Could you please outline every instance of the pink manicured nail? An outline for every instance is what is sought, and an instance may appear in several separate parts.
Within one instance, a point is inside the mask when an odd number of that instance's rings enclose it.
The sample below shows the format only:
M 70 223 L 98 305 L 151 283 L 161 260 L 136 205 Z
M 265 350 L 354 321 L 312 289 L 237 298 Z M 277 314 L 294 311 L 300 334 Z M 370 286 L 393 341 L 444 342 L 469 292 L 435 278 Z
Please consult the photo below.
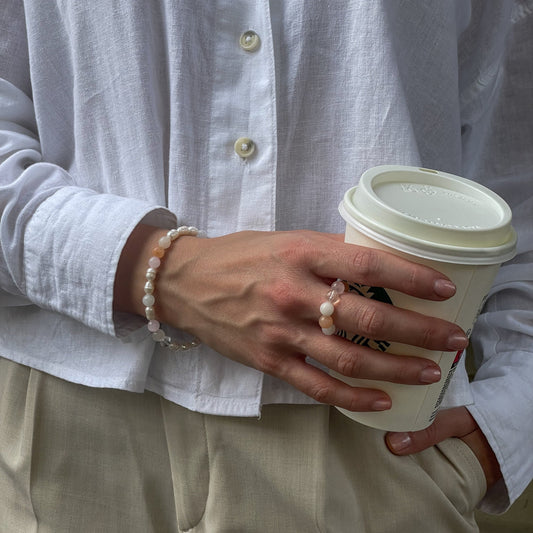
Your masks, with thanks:
M 390 433 L 387 438 L 388 443 L 390 448 L 395 452 L 399 452 L 409 447 L 411 443 L 411 439 L 408 433 Z
M 391 401 L 388 399 L 380 399 L 375 401 L 372 405 L 372 409 L 376 411 L 382 411 L 387 410 L 391 408 Z
M 444 298 L 448 298 L 454 295 L 456 291 L 456 287 L 451 281 L 444 279 L 437 279 L 434 284 L 434 290 L 437 295 Z
M 468 343 L 468 338 L 465 334 L 461 333 L 456 333 L 449 337 L 447 343 L 449 351 L 455 351 L 462 350 L 467 347 Z
M 427 384 L 434 383 L 438 382 L 441 378 L 441 373 L 440 369 L 434 368 L 424 368 L 419 375 L 419 382 L 423 384 Z

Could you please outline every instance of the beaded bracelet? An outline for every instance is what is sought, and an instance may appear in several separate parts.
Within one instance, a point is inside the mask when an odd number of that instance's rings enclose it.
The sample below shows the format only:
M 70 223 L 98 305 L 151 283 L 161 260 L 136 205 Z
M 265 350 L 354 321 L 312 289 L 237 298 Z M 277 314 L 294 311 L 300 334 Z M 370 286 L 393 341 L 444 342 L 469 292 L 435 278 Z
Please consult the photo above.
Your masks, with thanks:
M 336 328 L 334 324 L 333 316 L 335 306 L 340 300 L 340 296 L 345 290 L 345 285 L 340 279 L 331 284 L 330 290 L 326 293 L 326 299 L 320 306 L 320 311 L 321 315 L 318 321 L 323 333 L 326 335 L 332 335 L 336 332 Z
M 145 308 L 145 316 L 148 322 L 147 326 L 153 340 L 162 346 L 174 351 L 185 351 L 200 345 L 200 340 L 194 336 L 192 341 L 184 343 L 177 342 L 167 335 L 161 328 L 161 324 L 155 317 L 155 312 L 154 308 L 156 300 L 154 295 L 155 289 L 155 283 L 158 269 L 167 250 L 175 240 L 182 236 L 201 236 L 197 228 L 190 226 L 183 226 L 169 231 L 159 239 L 158 246 L 153 249 L 152 256 L 148 261 L 148 268 L 145 275 L 146 281 L 144 288 L 144 294 L 142 301 Z

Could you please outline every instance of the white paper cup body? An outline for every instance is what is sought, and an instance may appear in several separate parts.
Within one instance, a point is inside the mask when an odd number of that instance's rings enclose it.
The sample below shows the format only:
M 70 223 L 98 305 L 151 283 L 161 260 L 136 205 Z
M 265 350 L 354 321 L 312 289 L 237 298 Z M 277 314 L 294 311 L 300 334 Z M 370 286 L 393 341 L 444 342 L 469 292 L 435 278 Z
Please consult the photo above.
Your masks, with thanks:
M 346 222 L 345 242 L 384 250 L 431 267 L 443 273 L 455 283 L 457 290 L 453 297 L 441 303 L 412 297 L 399 292 L 380 287 L 364 287 L 348 280 L 349 290 L 403 308 L 456 323 L 469 335 L 501 263 L 514 256 L 516 236 L 511 225 L 511 212 L 506 203 L 493 192 L 469 180 L 441 172 L 414 167 L 382 166 L 371 169 L 364 173 L 358 186 L 347 191 L 339 209 Z M 441 367 L 442 379 L 433 385 L 408 385 L 379 381 L 350 378 L 331 371 L 333 376 L 353 386 L 383 390 L 392 398 L 392 408 L 386 411 L 372 412 L 353 412 L 339 408 L 345 415 L 368 426 L 390 431 L 414 431 L 426 428 L 433 421 L 462 353 L 433 351 L 380 339 L 368 339 L 351 332 L 341 331 L 340 335 L 353 342 L 398 355 L 414 355 L 433 360 Z

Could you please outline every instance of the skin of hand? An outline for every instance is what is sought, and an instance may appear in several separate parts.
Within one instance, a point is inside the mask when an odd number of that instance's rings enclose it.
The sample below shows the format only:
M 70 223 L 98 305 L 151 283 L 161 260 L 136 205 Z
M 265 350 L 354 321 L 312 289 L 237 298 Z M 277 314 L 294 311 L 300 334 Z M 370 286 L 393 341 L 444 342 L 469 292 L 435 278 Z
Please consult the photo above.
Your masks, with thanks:
M 470 413 L 464 406 L 443 410 L 439 413 L 434 421 L 428 428 L 416 432 L 396 433 L 390 432 L 385 437 L 386 444 L 391 452 L 397 455 L 407 455 L 417 453 L 446 439 L 453 437 L 462 439 L 472 450 L 476 456 L 484 472 L 487 483 L 487 489 L 493 486 L 502 476 L 498 461 L 486 438 Z
M 382 391 L 348 386 L 306 361 L 306 355 L 343 375 L 417 385 L 435 382 L 441 378 L 439 366 L 427 359 L 383 353 L 355 344 L 336 336 L 325 336 L 318 325 L 319 309 L 332 280 L 340 278 L 368 285 L 388 287 L 420 298 L 441 301 L 454 295 L 455 287 L 447 278 L 434 270 L 387 253 L 344 243 L 343 236 L 306 231 L 282 232 L 259 232 L 247 231 L 209 239 L 182 236 L 169 249 L 158 272 L 156 287 L 156 312 L 158 320 L 193 334 L 224 356 L 284 380 L 317 401 L 355 411 L 385 410 L 390 408 L 390 398 Z M 337 327 L 372 338 L 380 338 L 435 350 L 456 351 L 465 348 L 468 342 L 464 333 L 458 326 L 440 319 L 425 316 L 346 292 L 335 309 L 334 318 Z M 114 309 L 144 315 L 142 300 L 147 261 L 158 239 L 165 231 L 140 224 L 128 239 L 119 262 L 115 284 Z

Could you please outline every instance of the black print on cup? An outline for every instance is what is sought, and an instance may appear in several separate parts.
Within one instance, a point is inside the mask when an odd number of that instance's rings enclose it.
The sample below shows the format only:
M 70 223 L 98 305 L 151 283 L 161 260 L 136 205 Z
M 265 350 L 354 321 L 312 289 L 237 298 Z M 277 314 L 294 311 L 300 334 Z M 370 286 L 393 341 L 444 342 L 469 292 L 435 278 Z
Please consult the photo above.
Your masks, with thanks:
M 350 282 L 344 282 L 349 292 L 353 292 L 365 297 L 368 298 L 392 305 L 392 302 L 388 294 L 384 288 L 380 287 L 368 286 Z M 380 340 L 370 339 L 361 335 L 351 333 L 344 330 L 338 330 L 337 335 L 350 341 L 360 345 L 384 352 L 390 347 L 390 343 L 384 340 Z

